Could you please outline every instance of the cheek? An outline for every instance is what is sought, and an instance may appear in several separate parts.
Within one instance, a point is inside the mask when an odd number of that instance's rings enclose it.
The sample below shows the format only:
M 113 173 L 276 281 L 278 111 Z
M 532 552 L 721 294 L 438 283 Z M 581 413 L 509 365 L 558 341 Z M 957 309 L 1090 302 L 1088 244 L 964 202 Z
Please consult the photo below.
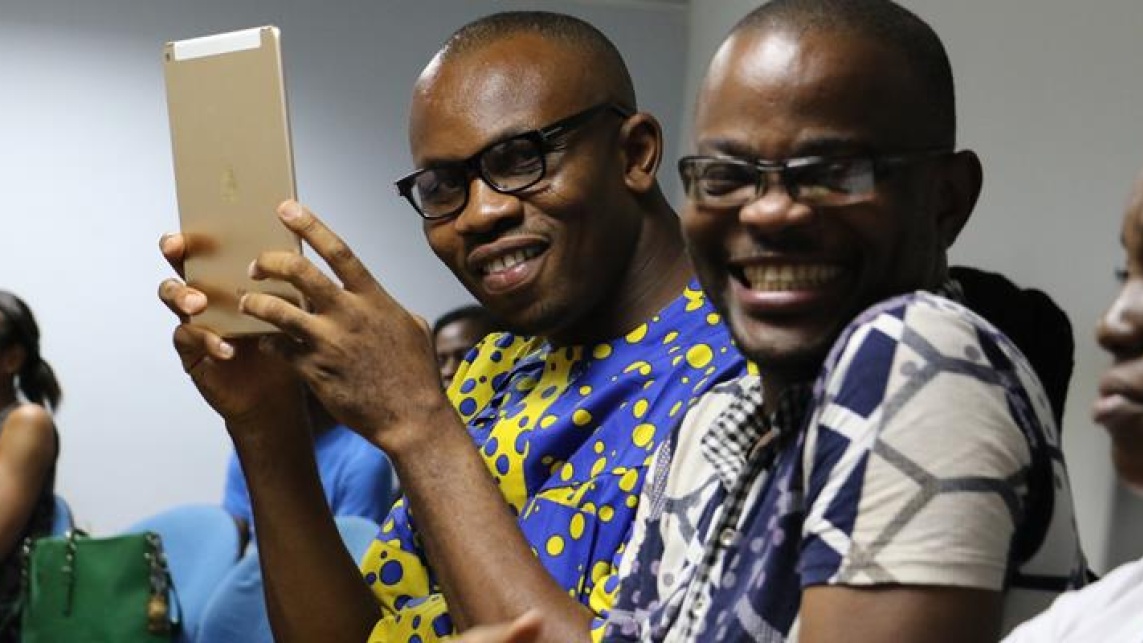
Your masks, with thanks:
M 850 222 L 849 232 L 855 243 L 861 246 L 864 256 L 862 261 L 883 279 L 893 282 L 904 280 L 911 290 L 915 281 L 927 280 L 936 268 L 936 260 L 939 255 L 937 232 L 934 222 L 915 206 L 903 205 L 891 205 L 881 209 L 870 210 L 857 219 Z
M 457 266 L 464 259 L 460 255 L 463 250 L 463 245 L 449 222 L 435 224 L 426 224 L 423 229 L 426 242 L 434 254 L 451 269 L 456 270 Z
M 691 207 L 687 207 L 680 216 L 681 227 L 689 253 L 695 257 L 711 252 L 722 245 L 722 237 L 726 234 L 731 214 L 725 212 L 723 217 L 710 213 L 696 210 Z

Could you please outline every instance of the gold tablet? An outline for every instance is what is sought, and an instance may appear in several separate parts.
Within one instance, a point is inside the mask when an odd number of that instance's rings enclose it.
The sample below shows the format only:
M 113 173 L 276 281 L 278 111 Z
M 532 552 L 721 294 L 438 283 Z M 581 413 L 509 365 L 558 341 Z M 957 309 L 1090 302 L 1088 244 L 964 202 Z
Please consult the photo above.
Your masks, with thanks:
M 245 292 L 266 292 L 300 304 L 301 297 L 291 285 L 280 282 L 255 282 L 247 277 L 248 266 L 264 250 L 301 252 L 299 239 L 279 222 L 275 209 L 283 200 L 295 198 L 294 174 L 278 32 L 276 27 L 262 27 L 167 43 L 164 48 L 164 70 L 180 224 L 187 241 L 185 272 L 187 284 L 207 294 L 209 307 L 191 320 L 225 337 L 275 332 L 275 328 L 238 312 L 238 298 Z

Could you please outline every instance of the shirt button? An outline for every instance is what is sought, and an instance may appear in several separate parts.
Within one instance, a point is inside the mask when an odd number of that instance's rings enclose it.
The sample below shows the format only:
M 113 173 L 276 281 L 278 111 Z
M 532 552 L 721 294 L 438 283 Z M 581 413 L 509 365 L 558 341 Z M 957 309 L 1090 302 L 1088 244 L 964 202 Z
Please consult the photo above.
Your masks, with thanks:
M 737 542 L 738 536 L 738 532 L 732 528 L 724 528 L 719 535 L 719 542 L 723 547 L 728 548 L 732 546 Z

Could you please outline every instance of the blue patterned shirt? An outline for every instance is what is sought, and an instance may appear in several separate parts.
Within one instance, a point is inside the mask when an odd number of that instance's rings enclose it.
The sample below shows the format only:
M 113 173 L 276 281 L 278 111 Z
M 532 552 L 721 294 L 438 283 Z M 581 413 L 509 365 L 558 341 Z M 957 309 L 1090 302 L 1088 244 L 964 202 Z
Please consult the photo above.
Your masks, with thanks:
M 990 324 L 955 302 L 927 293 L 915 293 L 876 305 L 850 324 L 835 344 L 812 389 L 788 391 L 778 413 L 764 418 L 760 379 L 750 375 L 717 388 L 692 409 L 679 432 L 663 445 L 649 473 L 633 534 L 620 568 L 621 586 L 604 638 L 611 641 L 796 641 L 802 590 L 810 585 L 944 585 L 1004 591 L 1004 631 L 1039 611 L 1060 591 L 1082 584 L 1084 564 L 1074 523 L 1070 491 L 1051 408 L 1035 374 L 1019 351 Z
M 518 521 L 520 529 L 549 573 L 565 591 L 601 616 L 608 610 L 616 588 L 615 571 L 623 543 L 628 539 L 646 468 L 657 448 L 699 397 L 716 385 L 745 373 L 744 363 L 719 318 L 693 283 L 665 309 L 621 338 L 592 346 L 553 346 L 542 339 L 505 334 L 490 336 L 467 357 L 448 392 Z M 442 593 L 417 536 L 414 518 L 402 500 L 395 507 L 363 561 L 362 570 L 382 606 L 383 617 L 371 635 L 370 641 L 429 641 L 454 633 Z M 594 631 L 602 634 L 602 619 Z

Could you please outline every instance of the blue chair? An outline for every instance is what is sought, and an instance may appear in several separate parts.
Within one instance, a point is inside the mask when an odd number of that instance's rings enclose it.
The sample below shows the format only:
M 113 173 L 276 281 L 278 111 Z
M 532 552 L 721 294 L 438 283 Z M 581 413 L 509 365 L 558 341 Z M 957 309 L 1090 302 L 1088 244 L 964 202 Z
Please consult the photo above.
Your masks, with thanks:
M 160 536 L 181 609 L 183 627 L 177 640 L 185 642 L 196 640 L 204 608 L 222 579 L 235 566 L 239 556 L 240 537 L 236 523 L 230 514 L 217 505 L 192 504 L 174 507 L 139 521 L 127 529 L 127 533 L 155 532 Z
M 65 535 L 66 533 L 74 528 L 74 521 L 72 512 L 67 502 L 58 494 L 54 494 L 54 503 L 53 516 L 50 535 L 55 536 Z
M 270 643 L 274 641 L 264 600 L 263 585 L 259 559 L 256 545 L 252 542 L 244 556 L 219 585 L 217 590 L 202 614 L 202 621 L 196 641 L 203 643 Z M 335 520 L 344 544 L 354 560 L 360 561 L 379 530 L 379 526 L 370 519 L 357 516 L 339 516 Z

